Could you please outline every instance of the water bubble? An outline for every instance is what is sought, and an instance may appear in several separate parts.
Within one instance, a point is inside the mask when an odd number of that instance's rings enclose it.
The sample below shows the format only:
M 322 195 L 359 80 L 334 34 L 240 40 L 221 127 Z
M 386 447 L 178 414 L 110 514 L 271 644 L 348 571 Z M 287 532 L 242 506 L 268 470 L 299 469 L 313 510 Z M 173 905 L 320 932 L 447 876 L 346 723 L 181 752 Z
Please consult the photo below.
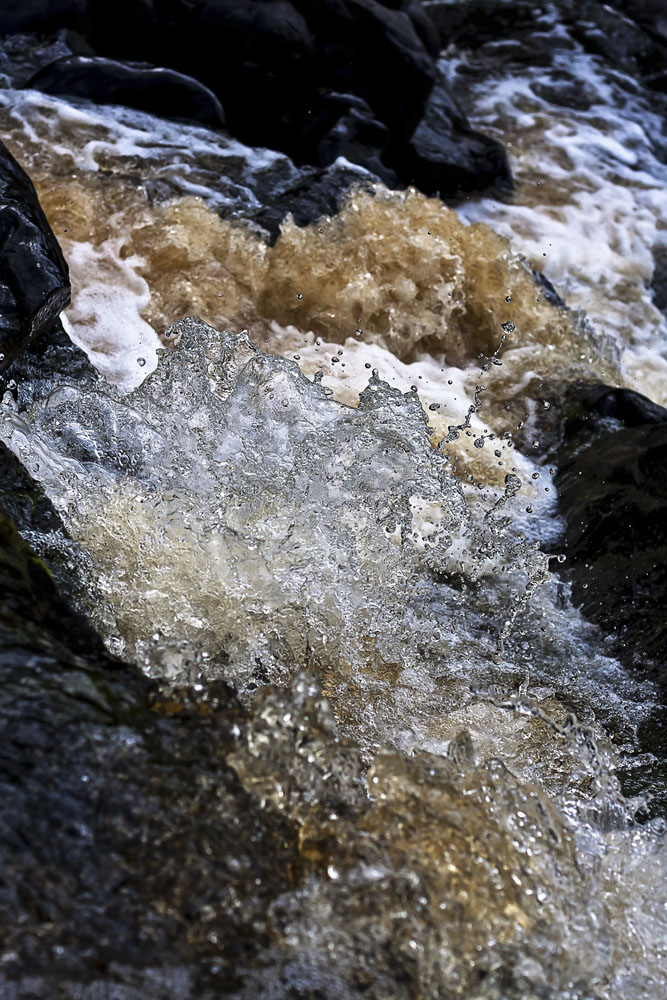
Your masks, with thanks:
M 303 298 L 303 294 L 298 292 L 296 296 L 298 300 L 302 300 Z
M 439 409 L 441 404 L 437 403 L 432 403 L 428 406 L 430 411 L 435 411 Z
M 504 300 L 508 303 L 510 303 L 512 300 L 511 295 L 507 295 Z
M 142 367 L 145 366 L 146 362 L 145 358 L 141 357 L 137 357 L 137 364 Z
M 507 321 L 501 324 L 501 328 L 507 333 L 512 333 L 515 329 L 515 324 L 510 321 Z
M 355 336 L 360 337 L 363 335 L 363 331 L 361 328 L 357 328 L 355 332 Z
M 549 409 L 551 404 L 550 403 L 549 401 L 545 400 L 543 400 L 542 403 L 544 409 Z

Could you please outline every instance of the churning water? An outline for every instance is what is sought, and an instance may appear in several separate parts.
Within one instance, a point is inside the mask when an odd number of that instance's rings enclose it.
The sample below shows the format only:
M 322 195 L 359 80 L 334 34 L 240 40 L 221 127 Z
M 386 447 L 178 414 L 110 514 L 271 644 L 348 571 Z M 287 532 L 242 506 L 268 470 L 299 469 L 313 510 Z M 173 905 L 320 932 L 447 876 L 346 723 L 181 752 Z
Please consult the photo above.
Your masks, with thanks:
M 89 589 L 89 613 L 110 649 L 173 685 L 228 679 L 253 713 L 247 740 L 229 759 L 244 787 L 299 823 L 303 854 L 327 860 L 320 874 L 275 900 L 275 918 L 283 930 L 261 973 L 249 969 L 237 996 L 287 997 L 292 987 L 342 999 L 362 984 L 368 997 L 662 998 L 667 990 L 667 890 L 663 820 L 635 823 L 642 801 L 624 798 L 616 774 L 619 765 L 641 767 L 635 732 L 657 697 L 651 686 L 631 680 L 552 574 L 558 530 L 552 469 L 540 463 L 535 417 L 559 381 L 582 377 L 628 385 L 665 402 L 665 319 L 650 299 L 655 249 L 663 244 L 667 207 L 655 112 L 631 80 L 608 72 L 566 35 L 548 70 L 515 69 L 500 43 L 448 56 L 447 71 L 465 78 L 473 120 L 510 143 L 518 189 L 512 199 L 468 201 L 458 212 L 416 192 L 392 193 L 377 185 L 353 191 L 339 215 L 302 229 L 288 219 L 271 247 L 257 223 L 263 196 L 295 181 L 295 167 L 282 155 L 249 148 L 201 128 L 168 123 L 125 109 L 78 106 L 29 91 L 0 90 L 0 127 L 10 148 L 30 172 L 72 270 L 73 298 L 65 326 L 104 377 L 6 395 L 0 414 L 0 434 L 48 494 L 73 539 Z M 574 308 L 565 312 L 536 282 L 530 265 L 547 273 Z M 392 950 L 413 964 L 411 985 L 392 978 Z M 31 538 L 36 547 L 60 544 L 57 538 Z M 572 74 L 586 85 L 569 99 Z M 561 38 L 548 16 L 539 30 Z

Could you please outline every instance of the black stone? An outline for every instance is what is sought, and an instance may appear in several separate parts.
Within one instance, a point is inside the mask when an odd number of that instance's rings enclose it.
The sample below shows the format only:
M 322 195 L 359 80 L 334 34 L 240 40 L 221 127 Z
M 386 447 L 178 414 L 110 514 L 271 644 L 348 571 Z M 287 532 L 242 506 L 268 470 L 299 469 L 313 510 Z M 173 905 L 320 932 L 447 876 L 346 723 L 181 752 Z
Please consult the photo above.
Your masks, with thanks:
M 51 328 L 58 315 L 70 301 L 70 285 L 67 265 L 40 205 L 32 182 L 4 145 L 0 143 L 0 352 L 0 372 L 6 369 L 29 343 Z
M 84 22 L 85 0 L 4 0 L 0 6 L 0 35 L 29 31 L 43 34 L 47 34 L 61 27 L 81 28 Z
M 393 10 L 373 0 L 294 0 L 317 41 L 318 71 L 323 86 L 341 92 L 351 92 L 363 97 L 377 115 L 392 131 L 395 136 L 409 136 L 418 121 L 436 77 L 434 61 L 416 30 L 414 21 L 405 10 Z
M 226 758 L 247 718 L 227 686 L 215 682 L 203 690 L 164 694 L 132 668 L 110 658 L 86 622 L 69 609 L 42 563 L 21 539 L 7 516 L 0 512 L 0 793 L 4 807 L 0 843 L 0 934 L 3 944 L 0 995 L 15 1000 L 36 996 L 74 1000 L 85 995 L 136 997 L 215 997 L 235 986 L 238 967 L 250 964 L 267 945 L 269 903 L 299 882 L 303 865 L 297 850 L 295 830 L 272 808 L 263 808 L 243 789 Z M 13 475 L 0 448 L 3 485 Z
M 599 386 L 571 388 L 564 409 L 567 415 L 562 431 L 562 442 L 556 453 L 559 509 L 566 522 L 563 544 L 567 560 L 562 572 L 572 582 L 573 596 L 585 616 L 615 636 L 615 651 L 628 665 L 646 673 L 667 691 L 667 446 L 667 411 L 636 392 Z
M 73 55 L 58 59 L 41 69 L 27 81 L 26 86 L 51 94 L 89 99 L 99 104 L 121 104 L 171 119 L 194 121 L 212 128 L 223 128 L 225 123 L 222 106 L 214 94 L 200 82 L 171 69 L 159 68 L 144 64 L 131 64 L 105 58 Z
M 445 84 L 441 82 L 434 89 L 429 99 L 424 116 L 407 143 L 394 147 L 386 159 L 405 183 L 413 185 L 430 195 L 438 194 L 446 198 L 491 187 L 512 190 L 512 175 L 504 148 L 501 143 L 473 129 Z
M 303 161 L 328 167 L 341 157 L 364 167 L 390 187 L 400 186 L 398 176 L 383 162 L 383 156 L 391 141 L 391 134 L 388 128 L 377 118 L 364 100 L 352 94 L 339 94 L 332 92 L 325 95 L 317 112 L 299 138 L 298 146 Z
M 298 226 L 307 226 L 326 215 L 331 216 L 336 214 L 345 195 L 352 186 L 370 189 L 371 185 L 375 182 L 375 178 L 358 170 L 336 164 L 322 169 L 310 168 L 303 168 L 298 182 L 283 188 L 278 195 L 266 199 L 267 205 L 256 214 L 255 219 L 268 233 L 270 241 L 274 242 L 280 230 L 281 225 L 287 214 L 291 215 Z

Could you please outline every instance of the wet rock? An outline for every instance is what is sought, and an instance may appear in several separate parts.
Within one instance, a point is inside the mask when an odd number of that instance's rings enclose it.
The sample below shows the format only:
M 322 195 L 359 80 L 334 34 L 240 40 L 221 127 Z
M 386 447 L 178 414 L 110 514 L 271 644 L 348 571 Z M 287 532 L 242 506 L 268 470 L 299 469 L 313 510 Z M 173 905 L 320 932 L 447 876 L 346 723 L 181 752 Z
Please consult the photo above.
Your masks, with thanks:
M 137 36 L 143 36 L 142 58 L 173 67 L 203 81 L 223 101 L 231 133 L 246 143 L 279 149 L 303 162 L 321 162 L 312 156 L 313 131 L 325 135 L 336 123 L 340 114 L 323 129 L 320 125 L 330 118 L 338 94 L 351 94 L 367 103 L 375 117 L 396 136 L 408 136 L 419 119 L 435 77 L 435 63 L 422 38 L 428 36 L 428 21 L 415 4 L 407 4 L 405 9 L 391 9 L 373 0 L 303 0 L 273 3 L 229 1 L 197 4 L 183 0 L 154 5 L 144 2 L 130 8 L 125 29 L 119 30 L 116 13 L 100 0 L 91 0 L 88 7 L 91 41 L 102 54 L 129 58 L 137 55 Z
M 89 0 L 88 9 L 90 41 L 101 54 L 121 58 L 140 58 L 194 76 L 212 90 L 223 104 L 231 133 L 245 142 L 289 151 L 295 133 L 305 121 L 310 98 L 316 84 L 310 69 L 313 50 L 312 36 L 304 19 L 288 0 L 266 3 L 256 0 L 225 0 L 213 3 L 173 0 L 154 5 L 146 2 L 130 5 L 124 28 L 117 23 L 117 11 L 102 0 Z
M 275 812 L 258 810 L 225 760 L 242 713 L 226 686 L 211 685 L 203 698 L 163 696 L 137 672 L 109 658 L 60 597 L 49 576 L 4 515 L 0 519 L 0 784 L 3 800 L 3 834 L 0 844 L 0 930 L 3 956 L 0 991 L 4 997 L 47 996 L 80 997 L 82 986 L 126 997 L 133 980 L 142 996 L 203 996 L 204 984 L 233 983 L 238 963 L 250 962 L 265 945 L 267 903 L 298 880 L 299 862 L 289 824 Z
M 265 205 L 254 215 L 254 220 L 267 231 L 271 243 L 275 242 L 286 216 L 290 214 L 298 226 L 306 226 L 324 217 L 336 215 L 345 197 L 352 186 L 361 189 L 370 189 L 376 181 L 376 177 L 359 168 L 338 162 L 322 169 L 304 167 L 292 183 L 283 184 L 264 198 Z
M 212 128 L 223 128 L 225 123 L 222 106 L 214 94 L 200 82 L 177 71 L 143 64 L 130 64 L 100 57 L 73 55 L 58 59 L 41 69 L 27 81 L 26 86 L 51 94 L 89 99 L 99 104 L 121 104 L 167 118 L 194 121 Z
M 628 73 L 635 73 L 642 70 L 654 57 L 652 40 L 643 29 L 622 10 L 614 10 L 612 6 L 589 0 L 585 3 L 569 3 L 564 5 L 563 12 L 564 18 L 571 27 L 573 35 L 588 51 L 603 57 L 606 62 Z
M 364 100 L 352 94 L 338 94 L 333 92 L 325 96 L 319 109 L 298 140 L 301 154 L 306 161 L 328 166 L 334 163 L 340 157 L 364 167 L 390 187 L 399 187 L 398 177 L 382 160 L 391 141 L 391 131 L 377 118 Z
M 636 392 L 599 386 L 570 388 L 561 446 L 557 449 L 559 506 L 566 523 L 563 545 L 567 558 L 563 574 L 571 581 L 575 601 L 586 616 L 615 636 L 615 647 L 624 660 L 639 669 L 646 660 L 650 663 L 649 674 L 666 689 L 667 617 L 664 610 L 667 603 L 667 411 Z
M 85 0 L 10 0 L 0 6 L 0 35 L 29 31 L 46 34 L 60 27 L 81 27 L 84 18 Z
M 30 342 L 49 329 L 70 300 L 68 269 L 60 248 L 41 208 L 34 188 L 29 178 L 4 145 L 0 143 L 0 317 L 0 371 L 6 369 L 11 362 Z
M 405 10 L 391 9 L 373 0 L 296 0 L 295 4 L 303 14 L 317 42 L 320 79 L 324 85 L 339 91 L 350 91 L 364 98 L 384 123 L 397 135 L 408 136 L 417 123 L 435 79 L 435 66 L 415 28 L 413 20 Z
M 443 81 L 431 93 L 424 115 L 407 144 L 398 147 L 388 158 L 403 180 L 430 195 L 439 194 L 446 197 L 495 186 L 512 189 L 512 175 L 504 148 L 501 143 L 473 129 Z
M 425 0 L 423 7 L 438 34 L 442 48 L 453 42 L 464 46 L 475 48 L 495 39 L 505 40 L 526 31 L 533 32 L 544 6 L 529 0 Z

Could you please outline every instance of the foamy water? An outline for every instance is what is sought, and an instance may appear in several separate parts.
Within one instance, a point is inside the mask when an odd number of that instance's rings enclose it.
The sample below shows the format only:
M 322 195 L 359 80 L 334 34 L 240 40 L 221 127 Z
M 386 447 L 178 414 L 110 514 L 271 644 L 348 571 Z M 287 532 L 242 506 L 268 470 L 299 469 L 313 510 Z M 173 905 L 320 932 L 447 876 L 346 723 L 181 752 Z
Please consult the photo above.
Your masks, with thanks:
M 556 285 L 573 309 L 583 309 L 598 329 L 613 337 L 623 353 L 622 371 L 630 386 L 664 404 L 667 400 L 667 319 L 654 305 L 651 287 L 656 256 L 664 252 L 667 223 L 667 140 L 664 133 L 664 98 L 646 92 L 631 78 L 608 67 L 602 58 L 589 53 L 558 23 L 557 8 L 550 8 L 533 35 L 534 43 L 549 38 L 550 66 L 512 62 L 512 43 L 490 43 L 477 50 L 441 60 L 441 71 L 461 87 L 462 97 L 475 125 L 506 143 L 517 189 L 509 202 L 487 197 L 465 203 L 459 212 L 464 219 L 487 222 L 501 233 Z
M 287 219 L 273 247 L 256 224 L 267 191 L 293 183 L 297 169 L 281 154 L 246 148 L 224 136 L 121 109 L 79 106 L 31 92 L 0 91 L 2 137 L 30 172 L 72 269 L 73 301 L 63 321 L 107 381 L 55 386 L 49 398 L 23 409 L 6 396 L 0 411 L 0 435 L 43 486 L 77 545 L 96 603 L 91 613 L 109 648 L 170 684 L 229 680 L 256 713 L 247 741 L 230 760 L 244 787 L 298 823 L 301 849 L 322 871 L 275 903 L 276 936 L 260 970 L 248 969 L 236 996 L 288 996 L 290 988 L 346 998 L 361 969 L 371 968 L 367 996 L 503 998 L 661 999 L 667 990 L 664 822 L 634 823 L 643 802 L 624 799 L 615 771 L 636 764 L 636 729 L 656 705 L 657 692 L 630 678 L 548 569 L 558 554 L 543 555 L 559 531 L 552 471 L 515 446 L 513 436 L 550 399 L 551 385 L 578 377 L 634 386 L 664 401 L 665 326 L 648 290 L 666 207 L 664 169 L 653 149 L 658 120 L 634 87 L 571 45 L 550 71 L 505 71 L 492 47 L 457 57 L 472 81 L 470 104 L 475 120 L 510 143 L 518 190 L 510 203 L 480 198 L 456 211 L 414 192 L 354 191 L 338 216 L 301 229 Z M 561 107 L 545 94 L 566 71 L 584 81 L 591 100 L 583 110 Z M 550 276 L 573 309 L 568 313 L 547 301 L 523 258 Z M 412 970 L 409 986 L 394 980 L 382 955 L 401 954 Z M 475 83 L 492 66 L 499 85 Z

